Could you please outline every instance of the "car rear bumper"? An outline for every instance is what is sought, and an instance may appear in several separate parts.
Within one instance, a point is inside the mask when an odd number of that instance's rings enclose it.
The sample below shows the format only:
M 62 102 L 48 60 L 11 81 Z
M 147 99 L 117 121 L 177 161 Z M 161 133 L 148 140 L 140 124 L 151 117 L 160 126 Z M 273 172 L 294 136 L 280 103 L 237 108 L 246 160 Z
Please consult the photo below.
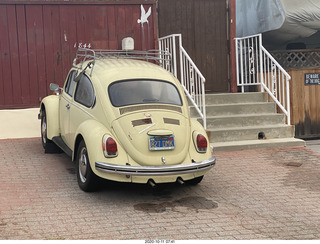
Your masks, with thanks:
M 188 164 L 181 165 L 159 166 L 143 166 L 139 167 L 126 165 L 126 166 L 117 165 L 99 162 L 96 162 L 95 165 L 96 170 L 101 171 L 107 173 L 119 174 L 123 175 L 136 176 L 155 176 L 176 175 L 187 174 L 191 173 L 195 173 L 208 170 L 215 166 L 216 158 L 212 156 L 210 159 L 199 162 L 196 162 Z

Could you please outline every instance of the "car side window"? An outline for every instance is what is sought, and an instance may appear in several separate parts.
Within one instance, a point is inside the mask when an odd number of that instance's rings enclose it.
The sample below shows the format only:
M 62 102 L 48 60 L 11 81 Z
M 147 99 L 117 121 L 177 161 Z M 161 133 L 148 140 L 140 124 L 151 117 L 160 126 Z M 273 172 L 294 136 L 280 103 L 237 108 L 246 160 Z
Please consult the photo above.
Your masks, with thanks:
M 95 99 L 94 89 L 92 84 L 90 80 L 86 75 L 82 75 L 81 79 L 78 82 L 75 94 L 75 101 L 87 107 L 91 107 L 94 105 Z
M 68 78 L 66 85 L 64 90 L 66 90 L 64 91 L 72 97 L 73 95 L 75 84 L 74 78 L 75 78 L 76 71 L 71 71 Z

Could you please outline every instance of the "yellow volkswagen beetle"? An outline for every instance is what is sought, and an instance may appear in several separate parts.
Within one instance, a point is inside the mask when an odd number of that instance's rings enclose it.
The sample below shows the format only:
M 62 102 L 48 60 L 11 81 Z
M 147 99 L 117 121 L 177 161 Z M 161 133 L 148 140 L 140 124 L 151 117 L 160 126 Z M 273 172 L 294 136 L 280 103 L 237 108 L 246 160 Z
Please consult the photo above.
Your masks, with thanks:
M 159 183 L 177 182 L 181 183 L 198 184 L 206 173 L 215 165 L 216 158 L 212 156 L 207 135 L 201 124 L 195 119 L 190 119 L 188 103 L 182 87 L 175 76 L 155 63 L 139 60 L 132 56 L 98 55 L 94 50 L 80 50 L 62 88 L 54 84 L 50 85 L 51 90 L 55 90 L 57 94 L 45 97 L 41 102 L 40 109 L 42 143 L 46 153 L 50 152 L 53 146 L 58 146 L 76 162 L 77 179 L 80 188 L 84 191 L 93 191 L 97 185 L 97 179 L 101 178 L 119 182 L 148 183 L 153 186 Z

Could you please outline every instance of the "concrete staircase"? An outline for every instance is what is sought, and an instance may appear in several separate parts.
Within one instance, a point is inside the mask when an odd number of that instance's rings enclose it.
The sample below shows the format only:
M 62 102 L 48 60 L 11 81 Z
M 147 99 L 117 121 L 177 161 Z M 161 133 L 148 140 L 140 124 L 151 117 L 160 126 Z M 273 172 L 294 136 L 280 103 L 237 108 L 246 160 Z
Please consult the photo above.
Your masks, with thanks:
M 285 115 L 276 113 L 276 104 L 268 101 L 268 94 L 258 92 L 256 93 L 238 93 L 216 94 L 206 94 L 207 132 L 213 151 L 225 151 L 277 147 L 300 146 L 305 146 L 305 141 L 294 138 L 294 126 L 288 126 L 285 122 Z M 195 109 L 191 107 L 190 112 L 192 117 L 198 117 Z

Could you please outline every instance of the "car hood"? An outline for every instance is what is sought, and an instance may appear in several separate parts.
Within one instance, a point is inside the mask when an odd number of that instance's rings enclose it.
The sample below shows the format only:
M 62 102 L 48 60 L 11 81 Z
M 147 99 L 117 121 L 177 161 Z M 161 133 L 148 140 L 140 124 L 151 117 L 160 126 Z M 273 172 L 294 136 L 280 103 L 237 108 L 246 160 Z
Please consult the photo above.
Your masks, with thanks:
M 141 111 L 127 114 L 112 122 L 112 127 L 118 140 L 131 158 L 139 165 L 149 166 L 172 165 L 181 164 L 187 156 L 190 143 L 190 123 L 189 118 L 185 117 L 182 113 L 163 111 L 156 111 Z M 175 149 L 166 150 L 150 150 L 149 145 L 149 141 L 150 137 L 157 137 L 170 136 L 171 134 L 174 138 Z

